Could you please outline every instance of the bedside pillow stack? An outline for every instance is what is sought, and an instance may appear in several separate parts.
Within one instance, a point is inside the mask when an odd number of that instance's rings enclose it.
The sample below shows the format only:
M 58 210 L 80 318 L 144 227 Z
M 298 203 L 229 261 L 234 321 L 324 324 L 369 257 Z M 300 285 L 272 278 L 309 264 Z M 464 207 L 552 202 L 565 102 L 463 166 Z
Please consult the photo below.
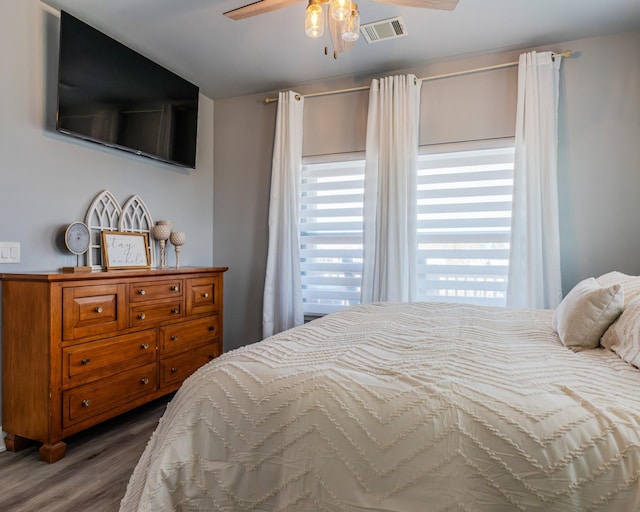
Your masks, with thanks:
M 602 336 L 609 327 L 618 317 L 622 311 L 624 303 L 624 290 L 622 284 L 612 284 L 603 288 L 594 277 L 579 282 L 564 298 L 554 312 L 553 317 L 553 326 L 564 345 L 574 351 L 579 351 L 598 347 Z
M 611 272 L 598 278 L 598 282 L 602 285 L 620 284 L 624 290 L 624 304 L 622 313 L 605 332 L 601 340 L 602 346 L 613 351 L 622 359 L 630 364 L 640 368 L 640 277 L 631 276 L 618 272 Z

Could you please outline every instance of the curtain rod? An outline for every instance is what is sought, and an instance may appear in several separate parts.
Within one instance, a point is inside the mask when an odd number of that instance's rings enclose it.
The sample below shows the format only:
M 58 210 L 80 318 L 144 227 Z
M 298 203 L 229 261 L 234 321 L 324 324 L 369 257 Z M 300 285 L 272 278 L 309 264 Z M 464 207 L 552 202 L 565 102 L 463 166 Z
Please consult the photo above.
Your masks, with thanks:
M 420 78 L 416 79 L 422 82 L 458 76 L 503 68 L 512 67 L 518 65 L 519 61 L 505 63 L 455 72 Z M 350 92 L 361 91 L 370 89 L 370 85 L 357 87 L 299 95 L 296 95 L 296 99 L 315 97 L 338 94 Z M 559 57 L 569 57 L 573 54 L 571 50 L 568 50 L 561 53 L 556 53 L 552 54 L 552 59 Z M 278 98 L 264 98 L 264 104 L 267 104 L 278 101 Z

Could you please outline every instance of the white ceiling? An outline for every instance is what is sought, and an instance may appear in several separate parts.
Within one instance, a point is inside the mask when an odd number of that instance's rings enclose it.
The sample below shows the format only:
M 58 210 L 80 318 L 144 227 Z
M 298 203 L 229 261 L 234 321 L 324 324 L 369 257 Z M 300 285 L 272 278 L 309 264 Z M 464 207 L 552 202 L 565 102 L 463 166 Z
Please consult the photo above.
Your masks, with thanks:
M 460 0 L 454 12 L 394 6 L 370 0 L 358 0 L 362 24 L 401 15 L 409 36 L 368 45 L 361 36 L 353 50 L 340 54 L 337 60 L 324 55 L 324 40 L 311 40 L 304 33 L 304 2 L 266 14 L 238 21 L 227 19 L 222 13 L 247 4 L 253 0 L 43 0 L 56 9 L 63 9 L 149 57 L 198 85 L 206 96 L 217 99 L 280 89 L 300 84 L 347 76 L 365 75 L 400 69 L 455 57 L 519 49 L 607 34 L 640 29 L 640 0 Z

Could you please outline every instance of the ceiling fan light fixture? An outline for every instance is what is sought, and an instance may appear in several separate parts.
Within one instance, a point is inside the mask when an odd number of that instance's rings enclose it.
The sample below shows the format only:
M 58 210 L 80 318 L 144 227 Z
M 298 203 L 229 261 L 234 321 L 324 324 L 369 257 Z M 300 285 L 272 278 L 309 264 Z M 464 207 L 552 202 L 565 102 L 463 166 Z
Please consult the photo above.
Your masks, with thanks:
M 355 42 L 359 38 L 360 26 L 360 18 L 358 8 L 355 2 L 352 5 L 352 9 L 349 17 L 345 20 L 344 24 L 344 28 L 341 36 L 344 41 L 351 42 Z
M 333 18 L 338 21 L 343 21 L 347 19 L 351 14 L 352 10 L 352 4 L 351 0 L 330 0 L 330 13 Z
M 309 2 L 305 12 L 305 31 L 307 35 L 312 38 L 320 38 L 324 33 L 324 15 L 321 0 L 309 0 Z

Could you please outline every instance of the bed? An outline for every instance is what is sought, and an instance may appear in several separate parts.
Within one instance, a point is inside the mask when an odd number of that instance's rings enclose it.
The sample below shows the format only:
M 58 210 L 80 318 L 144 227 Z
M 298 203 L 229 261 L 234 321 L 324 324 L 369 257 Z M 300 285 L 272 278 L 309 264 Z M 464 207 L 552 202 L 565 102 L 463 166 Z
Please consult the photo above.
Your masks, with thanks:
M 351 307 L 221 356 L 192 375 L 172 399 L 131 478 L 120 511 L 399 511 L 640 511 L 640 371 L 619 346 L 628 338 L 635 344 L 640 330 L 640 308 L 624 292 L 621 273 L 588 280 L 587 293 L 578 284 L 556 310 L 509 309 L 446 303 L 369 304 Z M 584 331 L 592 338 L 589 346 L 573 346 L 570 338 Z M 591 287 L 601 295 L 595 301 Z

